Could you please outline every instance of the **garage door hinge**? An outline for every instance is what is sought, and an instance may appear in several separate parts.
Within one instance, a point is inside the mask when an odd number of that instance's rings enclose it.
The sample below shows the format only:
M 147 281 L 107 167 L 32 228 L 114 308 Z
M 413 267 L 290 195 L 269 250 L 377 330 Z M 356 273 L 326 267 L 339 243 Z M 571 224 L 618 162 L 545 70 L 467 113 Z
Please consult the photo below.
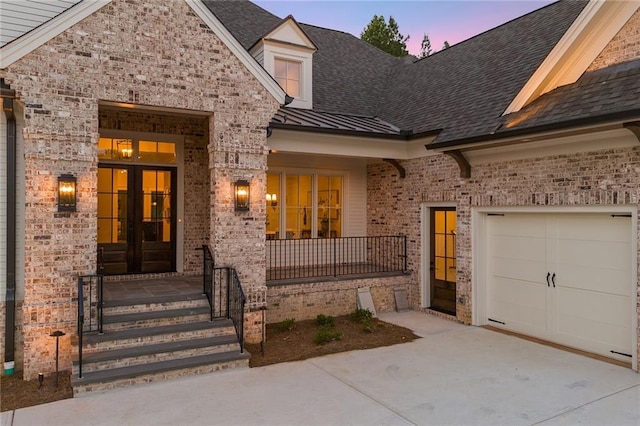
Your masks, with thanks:
M 505 216 L 504 214 L 498 213 L 487 213 L 487 216 Z
M 612 350 L 609 352 L 615 354 L 628 357 L 632 358 L 632 355 L 630 354 L 623 353 L 616 351 Z
M 630 218 L 633 216 L 630 214 L 611 214 L 612 219 L 613 218 L 622 217 L 626 218 Z
M 498 323 L 504 325 L 506 325 L 506 323 L 501 321 L 496 320 L 489 318 L 488 317 L 488 321 Z

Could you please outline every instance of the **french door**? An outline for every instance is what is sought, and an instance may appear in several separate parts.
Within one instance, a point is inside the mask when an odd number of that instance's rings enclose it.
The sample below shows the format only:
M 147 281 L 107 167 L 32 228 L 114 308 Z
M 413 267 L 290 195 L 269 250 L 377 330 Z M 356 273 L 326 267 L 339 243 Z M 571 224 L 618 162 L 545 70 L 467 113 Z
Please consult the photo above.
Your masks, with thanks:
M 106 275 L 138 273 L 174 272 L 176 267 L 176 167 L 166 167 L 131 165 L 118 165 L 100 164 L 98 171 L 98 241 L 99 267 Z
M 431 228 L 430 291 L 431 309 L 453 315 L 456 315 L 456 282 L 457 278 L 456 249 L 456 208 L 431 208 Z

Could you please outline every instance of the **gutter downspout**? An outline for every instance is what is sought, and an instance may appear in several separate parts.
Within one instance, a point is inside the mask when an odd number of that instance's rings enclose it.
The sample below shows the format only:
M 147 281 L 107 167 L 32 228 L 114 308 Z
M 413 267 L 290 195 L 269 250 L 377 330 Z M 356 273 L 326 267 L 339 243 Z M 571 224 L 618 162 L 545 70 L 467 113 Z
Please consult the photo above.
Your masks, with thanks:
M 16 120 L 14 108 L 15 91 L 11 90 L 2 79 L 0 84 L 3 110 L 6 117 L 7 125 L 6 141 L 7 159 L 7 230 L 6 253 L 6 306 L 5 329 L 5 341 L 4 374 L 9 376 L 15 372 L 15 338 L 16 270 L 16 146 Z

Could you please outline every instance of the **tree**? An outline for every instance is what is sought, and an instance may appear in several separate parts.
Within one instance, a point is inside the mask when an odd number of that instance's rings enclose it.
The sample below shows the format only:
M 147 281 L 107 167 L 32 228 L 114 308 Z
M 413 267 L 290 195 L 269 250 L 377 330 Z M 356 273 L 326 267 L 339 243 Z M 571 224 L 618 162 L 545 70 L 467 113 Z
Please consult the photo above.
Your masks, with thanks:
M 389 22 L 387 23 L 384 16 L 374 15 L 371 21 L 360 34 L 360 38 L 365 41 L 392 55 L 400 57 L 408 55 L 406 43 L 410 36 L 404 36 L 399 32 L 399 28 L 397 23 L 392 16 L 389 17 Z
M 449 43 L 447 43 L 449 42 L 445 40 L 443 45 L 442 50 L 444 50 L 450 47 Z
M 428 57 L 431 53 L 433 53 L 430 40 L 427 34 L 424 34 L 424 36 L 421 45 L 420 53 L 419 57 L 422 58 Z

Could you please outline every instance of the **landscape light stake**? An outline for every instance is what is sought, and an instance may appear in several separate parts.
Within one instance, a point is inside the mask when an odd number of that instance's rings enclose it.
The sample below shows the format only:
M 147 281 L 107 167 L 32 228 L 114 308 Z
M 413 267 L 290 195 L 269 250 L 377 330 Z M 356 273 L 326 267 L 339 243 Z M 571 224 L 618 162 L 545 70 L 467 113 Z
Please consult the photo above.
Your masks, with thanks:
M 59 373 L 59 337 L 63 336 L 66 334 L 65 333 L 59 330 L 58 330 L 51 333 L 50 336 L 56 338 L 56 374 L 55 387 L 58 388 L 59 382 L 58 371 Z

